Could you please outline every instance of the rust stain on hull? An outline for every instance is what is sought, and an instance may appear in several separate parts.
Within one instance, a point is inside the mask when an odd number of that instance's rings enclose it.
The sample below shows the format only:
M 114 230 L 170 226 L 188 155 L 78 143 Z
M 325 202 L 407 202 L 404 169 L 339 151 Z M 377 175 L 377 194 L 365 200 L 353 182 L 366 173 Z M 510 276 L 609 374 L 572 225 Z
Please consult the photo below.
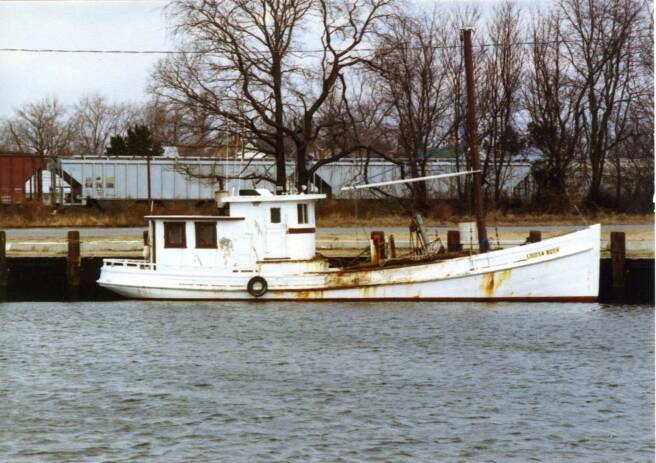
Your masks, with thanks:
M 511 273 L 511 269 L 507 269 L 502 271 L 483 274 L 482 288 L 484 292 L 487 297 L 492 297 L 496 289 L 500 288 L 503 283 L 509 279 Z
M 352 288 L 366 286 L 371 282 L 370 274 L 367 272 L 339 272 L 337 273 L 327 275 L 325 284 L 327 288 Z
M 320 300 L 324 298 L 323 290 L 298 290 L 293 292 L 294 294 L 294 300 Z

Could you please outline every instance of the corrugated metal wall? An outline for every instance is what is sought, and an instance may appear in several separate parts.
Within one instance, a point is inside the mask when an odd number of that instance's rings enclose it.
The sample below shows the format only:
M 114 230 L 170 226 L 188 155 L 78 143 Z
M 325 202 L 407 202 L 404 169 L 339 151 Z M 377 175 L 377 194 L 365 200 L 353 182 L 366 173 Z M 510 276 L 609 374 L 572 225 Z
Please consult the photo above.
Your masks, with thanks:
M 19 153 L 0 153 L 0 203 L 18 203 L 22 202 L 26 199 L 26 182 L 41 169 L 44 167 L 44 160 L 41 156 Z
M 214 192 L 219 189 L 218 177 L 275 176 L 275 164 L 269 160 L 237 161 L 232 160 L 161 158 L 151 161 L 151 189 L 153 198 L 164 200 L 182 199 L 189 200 L 200 199 L 205 200 L 214 198 Z M 82 196 L 97 199 L 147 199 L 147 160 L 118 158 L 62 158 L 61 162 L 62 168 L 82 185 Z M 367 197 L 376 194 L 369 190 L 364 190 L 341 192 L 341 186 L 400 179 L 400 171 L 393 163 L 378 161 L 368 163 L 366 180 L 364 162 L 333 162 L 318 169 L 317 175 L 330 186 L 334 197 Z M 509 193 L 530 173 L 530 164 L 524 162 L 513 163 L 506 169 L 504 191 Z M 272 184 L 268 181 L 228 179 L 226 183 L 227 191 L 258 187 L 272 189 Z M 455 195 L 455 179 L 428 182 L 431 195 Z M 456 172 L 455 162 L 436 159 L 428 164 L 427 175 Z M 403 184 L 384 188 L 392 194 L 400 195 L 408 193 Z M 294 177 L 294 162 L 288 161 L 287 166 L 287 176 Z
M 121 159 L 81 159 L 69 158 L 61 160 L 62 168 L 80 183 L 82 187 L 81 197 L 98 199 L 147 199 L 147 160 Z M 218 187 L 218 183 L 212 178 L 204 179 L 186 175 L 174 160 L 169 159 L 151 160 L 151 194 L 154 199 L 210 199 L 214 197 L 214 192 Z M 214 161 L 190 161 L 185 163 L 185 167 L 191 168 L 200 175 L 209 176 L 213 174 Z

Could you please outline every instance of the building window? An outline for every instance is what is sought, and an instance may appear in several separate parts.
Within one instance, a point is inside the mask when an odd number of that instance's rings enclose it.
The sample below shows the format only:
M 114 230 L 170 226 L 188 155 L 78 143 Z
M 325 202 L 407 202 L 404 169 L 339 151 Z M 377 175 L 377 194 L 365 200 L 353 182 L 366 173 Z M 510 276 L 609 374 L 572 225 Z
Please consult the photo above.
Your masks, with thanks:
M 216 229 L 216 222 L 195 222 L 195 228 L 196 248 L 217 248 Z
M 308 213 L 308 209 L 307 204 L 298 204 L 297 207 L 298 224 L 305 224 L 309 223 Z
M 280 208 L 271 208 L 270 211 L 271 216 L 270 214 L 271 223 L 281 223 L 281 213 Z
M 164 230 L 165 248 L 186 248 L 186 243 L 185 222 L 164 222 Z

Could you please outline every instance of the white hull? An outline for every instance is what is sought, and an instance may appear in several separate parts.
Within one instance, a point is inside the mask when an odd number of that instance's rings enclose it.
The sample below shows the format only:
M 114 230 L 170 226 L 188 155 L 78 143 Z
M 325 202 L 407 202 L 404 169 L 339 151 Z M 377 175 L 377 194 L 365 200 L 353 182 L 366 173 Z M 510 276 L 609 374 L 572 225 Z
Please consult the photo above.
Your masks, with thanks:
M 309 271 L 299 271 L 303 265 L 286 266 L 282 263 L 265 263 L 254 273 L 216 271 L 201 268 L 191 269 L 157 267 L 137 261 L 105 261 L 98 284 L 128 298 L 144 299 L 225 300 L 402 300 L 406 299 L 437 300 L 595 301 L 598 295 L 600 247 L 600 225 L 594 225 L 581 231 L 531 244 L 476 255 L 426 263 L 354 270 L 333 269 L 318 271 L 308 264 Z M 255 274 L 265 278 L 268 284 L 268 292 L 256 299 L 246 290 L 248 282 Z

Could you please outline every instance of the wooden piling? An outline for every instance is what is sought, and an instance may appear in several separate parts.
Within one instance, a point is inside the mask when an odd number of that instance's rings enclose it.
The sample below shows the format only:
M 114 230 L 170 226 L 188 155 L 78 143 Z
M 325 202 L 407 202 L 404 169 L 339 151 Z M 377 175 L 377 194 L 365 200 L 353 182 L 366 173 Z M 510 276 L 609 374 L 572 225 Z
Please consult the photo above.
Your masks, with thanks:
M 370 236 L 372 241 L 373 245 L 372 263 L 378 263 L 380 260 L 385 258 L 385 254 L 384 251 L 385 247 L 384 232 L 380 231 L 372 231 Z
M 625 247 L 625 232 L 611 232 L 610 237 L 610 246 L 612 266 L 612 286 L 613 302 L 623 302 L 626 296 L 625 291 L 626 286 L 625 257 L 626 248 Z
M 390 258 L 396 258 L 396 251 L 394 235 L 392 234 L 390 234 L 389 239 L 389 248 Z
M 69 300 L 79 300 L 80 293 L 81 271 L 80 237 L 79 231 L 78 231 L 68 231 L 68 252 L 66 266 L 66 274 L 68 294 Z
M 541 241 L 542 240 L 542 236 L 541 231 L 531 230 L 529 233 L 528 242 L 531 243 L 536 243 Z
M 448 252 L 459 252 L 462 248 L 460 236 L 460 232 L 457 230 L 449 230 L 447 233 L 447 248 Z
M 7 281 L 8 273 L 7 269 L 6 248 L 6 235 L 5 231 L 0 231 L 0 301 L 5 301 L 7 297 Z

